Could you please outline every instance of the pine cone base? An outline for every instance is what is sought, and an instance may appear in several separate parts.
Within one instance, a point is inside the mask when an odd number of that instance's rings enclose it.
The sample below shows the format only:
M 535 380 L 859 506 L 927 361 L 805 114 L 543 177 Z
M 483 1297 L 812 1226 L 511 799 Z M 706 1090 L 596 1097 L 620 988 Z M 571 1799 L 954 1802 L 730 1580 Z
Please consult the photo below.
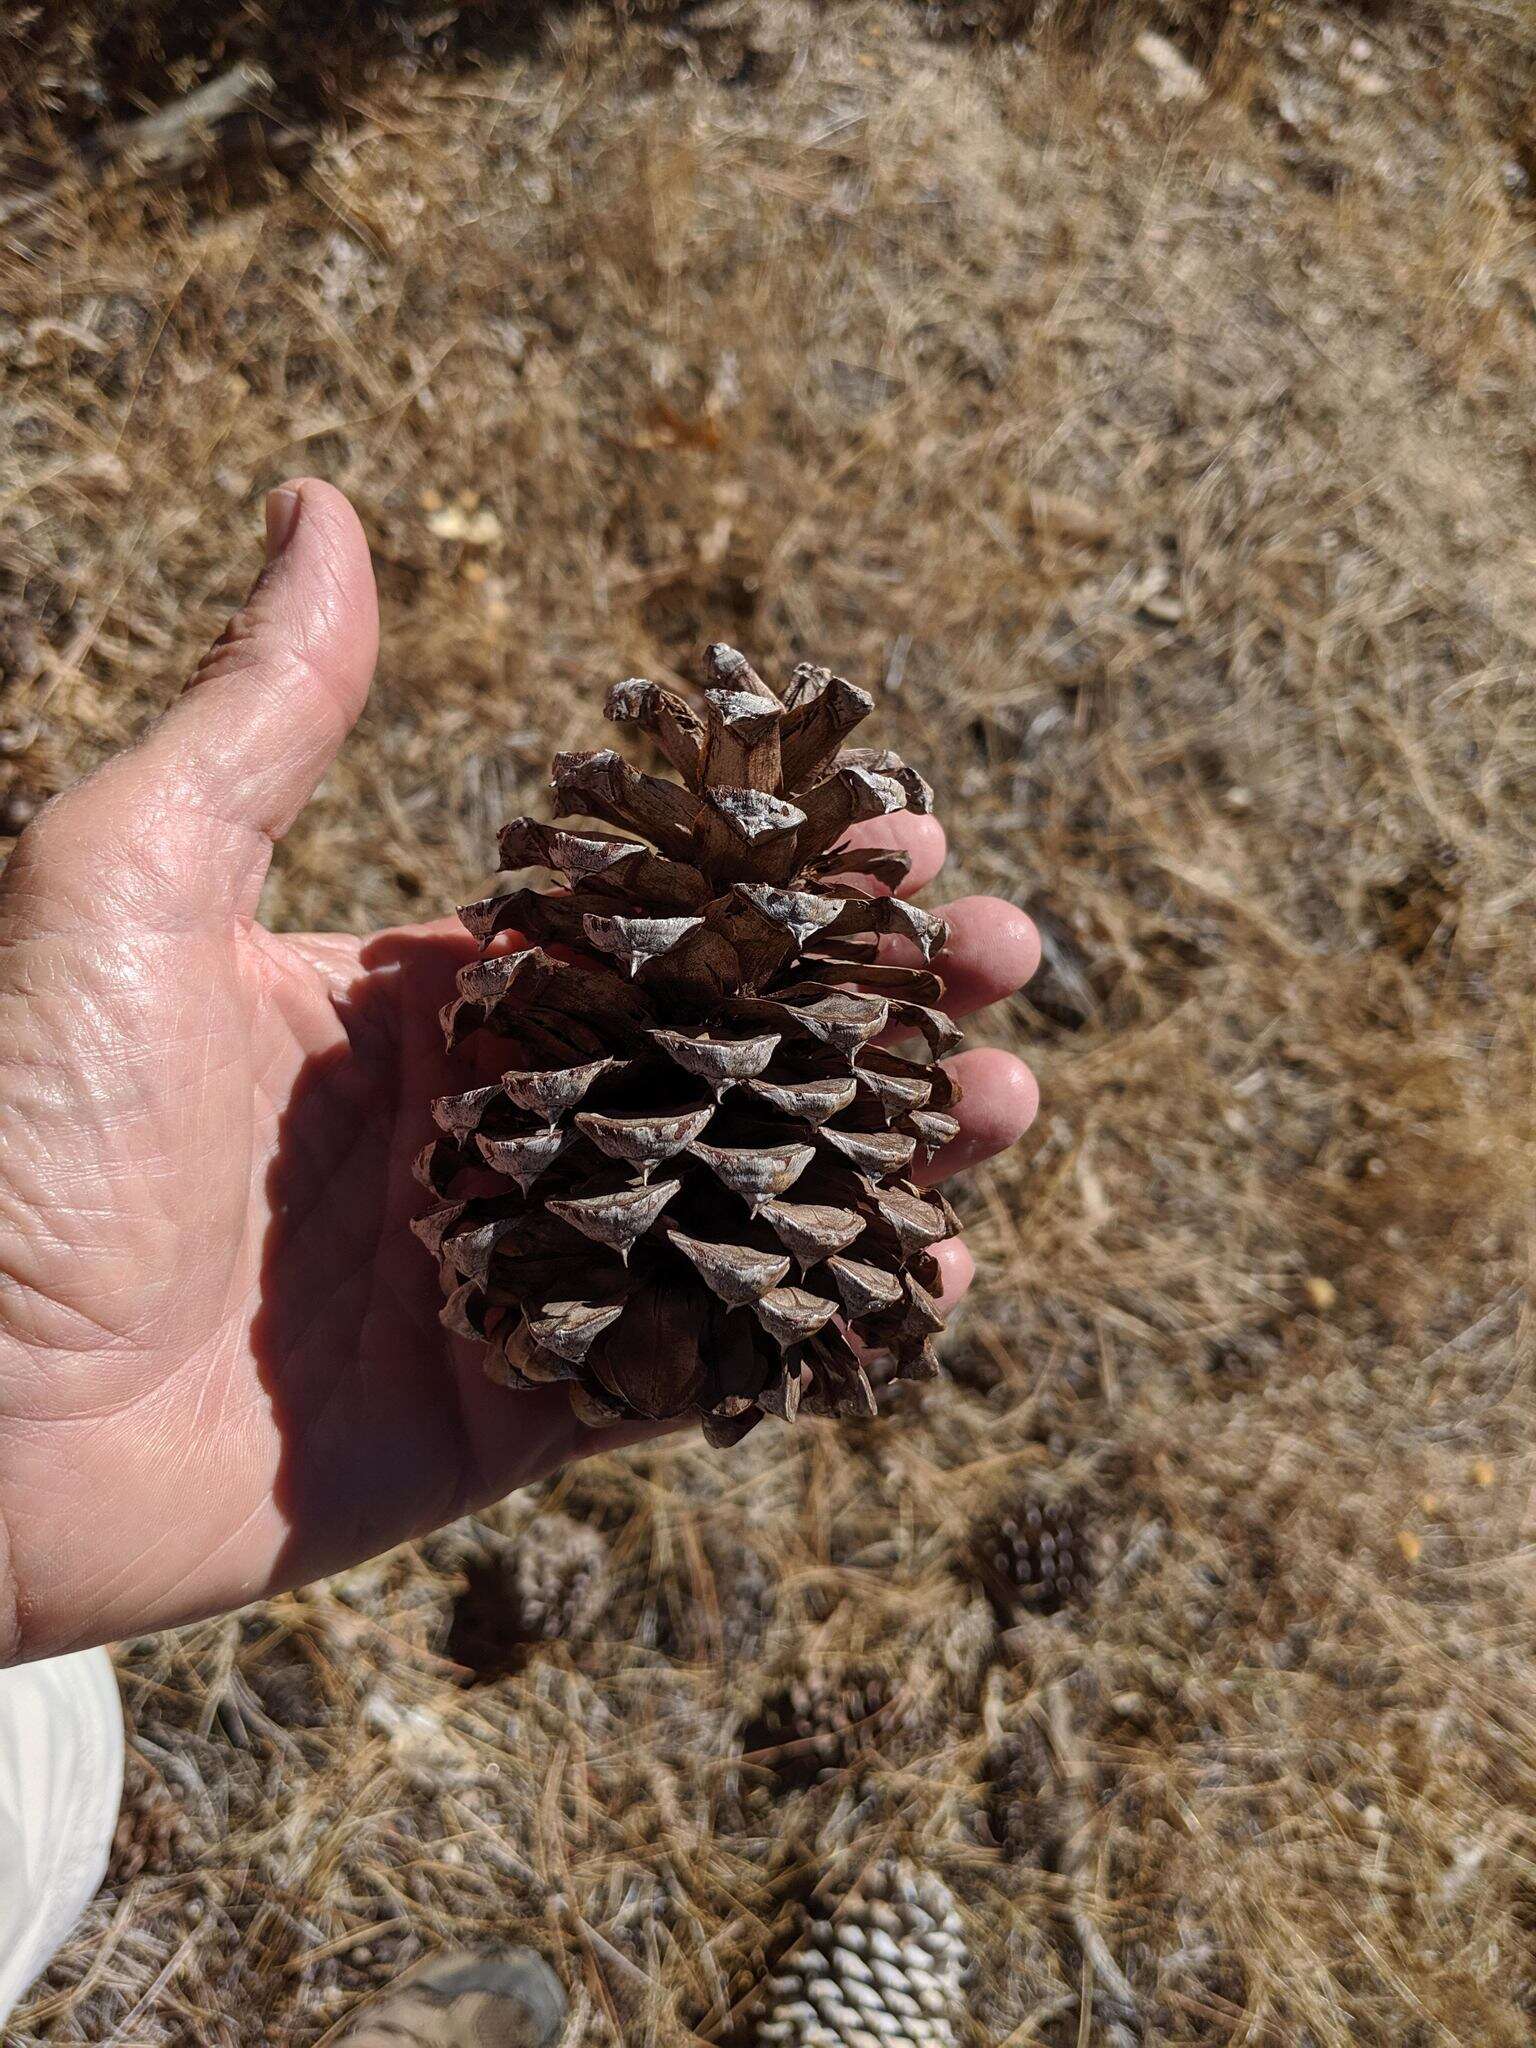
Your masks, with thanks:
M 709 648 L 703 715 L 652 682 L 631 679 L 609 693 L 607 717 L 647 733 L 679 772 L 677 781 L 635 771 L 612 750 L 557 756 L 552 773 L 556 816 L 599 819 L 615 833 L 514 819 L 500 835 L 502 867 L 545 867 L 564 886 L 491 897 L 458 913 L 482 948 L 442 1016 L 448 1046 L 494 1047 L 499 1079 L 441 1099 L 417 1175 L 440 1202 L 415 1227 L 442 1267 L 447 1328 L 482 1345 L 490 1375 L 515 1388 L 562 1382 L 587 1423 L 699 1413 L 711 1443 L 734 1443 L 764 1415 L 876 1413 L 865 1356 L 888 1351 L 902 1378 L 934 1377 L 939 1267 L 932 1248 L 957 1227 L 947 1201 L 918 1184 L 924 1165 L 956 1131 L 956 1088 L 941 1059 L 960 1042 L 930 963 L 946 940 L 944 921 L 895 895 L 910 866 L 902 852 L 843 847 L 852 825 L 932 802 L 928 786 L 892 753 L 841 747 L 872 700 L 827 670 L 802 665 L 780 698 L 733 649 Z

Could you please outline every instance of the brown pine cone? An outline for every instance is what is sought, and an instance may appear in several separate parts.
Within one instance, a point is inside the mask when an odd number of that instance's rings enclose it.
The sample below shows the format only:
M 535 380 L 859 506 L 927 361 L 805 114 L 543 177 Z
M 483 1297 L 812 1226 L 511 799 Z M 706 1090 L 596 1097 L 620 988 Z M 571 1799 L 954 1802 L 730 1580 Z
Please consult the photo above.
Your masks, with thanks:
M 183 1858 L 191 1833 L 188 1814 L 155 1771 L 130 1747 L 125 1756 L 124 1795 L 110 1855 L 108 1877 L 110 1883 L 123 1886 L 142 1874 L 159 1877 L 170 1873 Z
M 1005 1509 L 982 1531 L 973 1548 L 976 1566 L 1000 1619 L 1006 1627 L 1026 1612 L 1047 1616 L 1090 1603 L 1097 1582 L 1098 1564 L 1088 1502 L 1077 1495 L 1057 1501 L 1028 1496 Z
M 562 1380 L 585 1422 L 701 1413 L 711 1443 L 737 1442 L 762 1415 L 875 1413 L 860 1346 L 890 1351 L 903 1378 L 933 1377 L 938 1266 L 930 1248 L 957 1227 L 946 1200 L 913 1184 L 912 1169 L 956 1132 L 954 1083 L 937 1060 L 960 1043 L 931 969 L 878 958 L 881 940 L 894 938 L 930 961 L 947 937 L 942 919 L 874 889 L 900 885 L 909 859 L 890 849 L 845 850 L 851 825 L 932 802 L 927 784 L 889 752 L 838 748 L 873 706 L 868 695 L 823 669 L 801 666 L 780 699 L 730 647 L 707 650 L 703 715 L 654 683 L 632 679 L 610 692 L 606 715 L 650 734 L 683 779 L 637 773 L 611 750 L 555 758 L 555 813 L 599 818 L 618 833 L 514 820 L 500 835 L 501 865 L 551 869 L 565 888 L 495 896 L 459 912 L 485 952 L 463 971 L 443 1021 L 450 1047 L 482 1033 L 505 1041 L 501 1079 L 440 1100 L 418 1176 L 443 1201 L 415 1226 L 442 1266 L 449 1329 L 483 1343 L 489 1373 L 515 1388 Z M 921 1036 L 921 1056 L 879 1043 L 890 1033 Z
M 496 1544 L 487 1555 L 464 1560 L 465 1589 L 456 1602 L 447 1649 L 449 1657 L 481 1680 L 516 1670 L 532 1645 L 559 1640 L 576 1644 L 589 1638 L 609 1596 L 608 1546 L 601 1534 L 563 1514 L 547 1513 L 538 1518 L 515 1540 Z
M 899 1713 L 900 1704 L 886 1673 L 872 1667 L 833 1673 L 812 1670 L 799 1674 L 766 1695 L 740 1735 L 743 1755 L 770 1768 L 781 1788 L 806 1787 L 849 1767 L 867 1749 L 877 1745 L 879 1735 Z
M 988 1835 L 1009 1860 L 1037 1861 L 1052 1834 L 1047 1805 L 1052 1779 L 1048 1752 L 1040 1733 L 1028 1724 L 1002 1733 L 989 1745 L 985 1765 L 985 1815 Z

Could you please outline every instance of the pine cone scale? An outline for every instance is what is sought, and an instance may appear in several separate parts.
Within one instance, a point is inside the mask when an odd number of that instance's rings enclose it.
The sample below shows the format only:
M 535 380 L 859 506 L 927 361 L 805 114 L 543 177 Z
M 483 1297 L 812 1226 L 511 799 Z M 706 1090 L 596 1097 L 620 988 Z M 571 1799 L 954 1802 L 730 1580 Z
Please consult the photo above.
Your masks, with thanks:
M 896 885 L 908 863 L 887 848 L 844 852 L 837 843 L 855 822 L 929 805 L 928 784 L 883 749 L 838 750 L 872 702 L 828 671 L 801 667 L 780 702 L 739 654 L 709 649 L 703 714 L 656 684 L 632 678 L 610 693 L 608 716 L 644 730 L 683 778 L 675 782 L 631 768 L 613 749 L 555 758 L 556 815 L 600 819 L 613 833 L 513 820 L 500 835 L 504 862 L 547 868 L 567 886 L 559 895 L 526 888 L 465 907 L 461 919 L 485 950 L 463 970 L 442 1021 L 450 1047 L 483 1030 L 507 1041 L 511 1057 L 501 1080 L 440 1098 L 417 1175 L 440 1201 L 415 1227 L 443 1268 L 446 1326 L 485 1343 L 488 1371 L 513 1386 L 566 1379 L 582 1416 L 703 1414 L 711 1442 L 736 1441 L 762 1413 L 874 1411 L 856 1340 L 890 1347 L 902 1375 L 930 1376 L 938 1271 L 929 1249 L 956 1226 L 943 1197 L 921 1193 L 910 1177 L 955 1131 L 953 1080 L 936 1062 L 959 1041 L 930 963 L 946 939 L 943 919 L 859 884 Z M 921 1037 L 926 1059 L 882 1043 L 892 1031 Z

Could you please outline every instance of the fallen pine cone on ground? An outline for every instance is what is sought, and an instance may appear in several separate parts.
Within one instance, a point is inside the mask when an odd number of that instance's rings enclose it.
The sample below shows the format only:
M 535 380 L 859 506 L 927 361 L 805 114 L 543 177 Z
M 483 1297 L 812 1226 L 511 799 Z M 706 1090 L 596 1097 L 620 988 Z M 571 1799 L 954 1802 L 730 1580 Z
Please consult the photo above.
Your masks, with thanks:
M 1053 1500 L 1026 1494 L 1004 1507 L 979 1533 L 973 1545 L 973 1559 L 1002 1625 L 1010 1626 L 1026 1613 L 1048 1616 L 1089 1605 L 1097 1582 L 1097 1545 L 1093 1534 L 1091 1505 L 1082 1495 Z
M 873 1665 L 838 1671 L 805 1669 L 767 1693 L 741 1731 L 742 1754 L 781 1790 L 815 1784 L 854 1765 L 888 1728 L 899 1727 L 913 1718 L 911 1701 L 905 1699 L 888 1674 Z
M 945 921 L 895 896 L 909 865 L 901 851 L 844 847 L 851 826 L 901 810 L 928 811 L 932 792 L 895 754 L 841 744 L 873 707 L 868 695 L 826 670 L 802 665 L 777 697 L 732 648 L 707 650 L 703 714 L 650 681 L 628 680 L 610 691 L 606 716 L 651 735 L 682 780 L 636 772 L 611 750 L 557 756 L 552 773 L 556 815 L 598 818 L 617 833 L 515 819 L 500 835 L 501 866 L 551 870 L 565 886 L 494 896 L 459 912 L 484 952 L 462 971 L 443 1022 L 449 1045 L 494 1042 L 501 1077 L 435 1103 L 439 1135 L 423 1152 L 417 1174 L 441 1202 L 415 1226 L 443 1268 L 446 1326 L 484 1344 L 488 1371 L 513 1387 L 567 1381 L 576 1413 L 589 1424 L 699 1412 L 711 1443 L 734 1443 L 766 1413 L 874 1414 L 866 1352 L 888 1351 L 903 1378 L 933 1377 L 938 1266 L 930 1248 L 957 1228 L 943 1195 L 918 1190 L 910 1174 L 955 1133 L 955 1086 L 939 1060 L 960 1043 L 930 968 L 889 959 L 886 940 L 929 962 L 946 941 Z
M 557 1641 L 579 1644 L 590 1639 L 611 1594 L 608 1544 L 599 1532 L 558 1511 L 538 1516 L 516 1539 L 492 1539 L 477 1553 L 466 1546 L 460 1565 L 465 1585 L 455 1602 L 445 1648 L 449 1659 L 463 1668 L 469 1682 L 480 1682 L 515 1671 L 531 1646 Z
M 876 1865 L 845 1898 L 810 1915 L 800 1938 L 778 1962 L 741 2037 L 747 2048 L 900 2048 L 951 2048 L 960 2036 L 966 2013 L 966 1989 L 973 1967 L 954 1898 L 937 1873 L 891 1858 Z

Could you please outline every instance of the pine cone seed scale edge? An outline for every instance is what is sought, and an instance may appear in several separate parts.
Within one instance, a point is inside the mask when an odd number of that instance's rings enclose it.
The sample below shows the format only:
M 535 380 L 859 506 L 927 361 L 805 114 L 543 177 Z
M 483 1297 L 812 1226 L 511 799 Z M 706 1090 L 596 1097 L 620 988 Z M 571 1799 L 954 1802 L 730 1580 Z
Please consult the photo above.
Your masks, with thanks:
M 500 866 L 550 870 L 562 886 L 490 897 L 458 912 L 482 953 L 461 971 L 442 1020 L 447 1041 L 504 1066 L 498 1080 L 438 1099 L 416 1176 L 439 1201 L 413 1228 L 442 1267 L 445 1327 L 482 1345 L 490 1376 L 515 1388 L 562 1381 L 584 1423 L 699 1414 L 710 1443 L 735 1443 L 765 1414 L 873 1415 L 876 1403 L 861 1359 L 885 1350 L 907 1380 L 934 1377 L 939 1267 L 932 1248 L 958 1228 L 948 1201 L 913 1178 L 956 1130 L 957 1087 L 941 1060 L 961 1043 L 931 964 L 948 936 L 944 920 L 897 896 L 911 863 L 902 850 L 842 846 L 855 824 L 932 804 L 930 786 L 890 751 L 841 745 L 874 707 L 864 690 L 807 663 L 775 694 L 734 648 L 707 649 L 702 712 L 655 683 L 632 678 L 609 691 L 605 716 L 649 734 L 680 779 L 637 772 L 612 749 L 557 755 L 551 774 L 556 818 L 595 819 L 614 832 L 515 819 L 500 834 Z

